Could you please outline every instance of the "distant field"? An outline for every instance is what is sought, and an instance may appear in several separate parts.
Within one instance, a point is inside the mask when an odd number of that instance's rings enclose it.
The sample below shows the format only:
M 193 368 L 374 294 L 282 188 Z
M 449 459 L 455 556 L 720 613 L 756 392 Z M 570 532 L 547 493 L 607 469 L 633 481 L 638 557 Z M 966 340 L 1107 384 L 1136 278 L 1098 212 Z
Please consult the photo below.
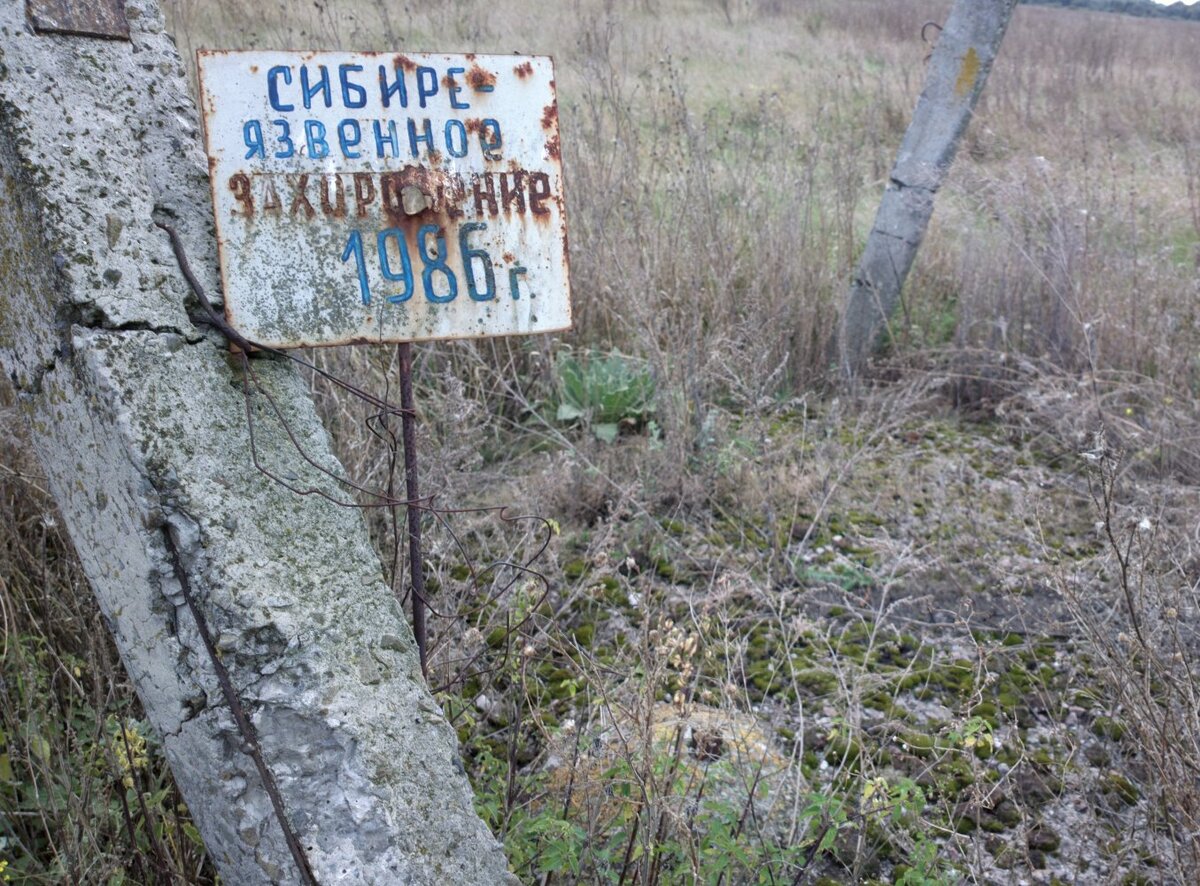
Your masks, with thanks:
M 584 309 L 604 315 L 579 327 L 584 342 L 603 329 L 606 343 L 643 353 L 653 347 L 631 331 L 613 335 L 628 313 L 620 301 L 596 296 L 612 285 L 652 294 L 638 327 L 674 326 L 679 317 L 656 293 L 679 288 L 679 260 L 690 266 L 687 287 L 719 319 L 705 335 L 736 335 L 738 319 L 710 302 L 750 283 L 756 315 L 777 318 L 812 341 L 788 349 L 789 379 L 808 380 L 823 371 L 823 352 L 814 342 L 828 333 L 839 290 L 865 232 L 920 85 L 925 55 L 920 26 L 945 18 L 947 2 L 786 2 L 646 0 L 601 4 L 464 3 L 430 12 L 358 2 L 262 7 L 239 3 L 202 4 L 177 0 L 167 5 L 186 56 L 198 47 L 335 47 L 552 53 L 558 60 L 579 295 Z M 1015 19 L 913 279 L 899 340 L 910 345 L 1002 345 L 1073 368 L 1089 365 L 1142 372 L 1194 388 L 1198 372 L 1187 326 L 1194 301 L 1197 251 L 1197 107 L 1200 100 L 1200 27 L 1186 22 L 1142 20 L 1076 10 L 1021 6 Z M 682 247 L 633 269 L 623 267 L 634 251 L 659 253 L 664 226 L 688 231 Z M 600 280 L 598 268 L 615 268 L 622 276 Z M 607 223 L 619 204 L 622 224 Z

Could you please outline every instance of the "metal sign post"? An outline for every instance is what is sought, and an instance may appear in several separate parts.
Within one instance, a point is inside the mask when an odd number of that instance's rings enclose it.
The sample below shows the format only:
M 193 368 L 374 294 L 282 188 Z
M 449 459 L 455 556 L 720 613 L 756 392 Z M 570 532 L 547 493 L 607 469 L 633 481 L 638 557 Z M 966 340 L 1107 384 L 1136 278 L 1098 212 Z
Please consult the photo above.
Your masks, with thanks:
M 409 562 L 412 590 L 412 623 L 414 635 L 417 644 L 422 674 L 427 677 L 427 656 L 426 601 L 421 538 L 420 509 L 411 504 L 420 500 L 415 433 L 415 404 L 412 385 L 412 355 L 410 342 L 403 342 L 398 345 L 401 403 L 402 440 L 404 452 L 406 495 L 409 505 L 407 509 L 407 520 L 409 544 Z
M 392 342 L 399 344 L 414 633 L 426 668 L 425 608 L 410 342 L 559 331 L 571 327 L 565 207 L 553 65 L 548 57 L 330 52 L 201 51 L 197 57 L 227 325 L 246 341 L 265 349 Z

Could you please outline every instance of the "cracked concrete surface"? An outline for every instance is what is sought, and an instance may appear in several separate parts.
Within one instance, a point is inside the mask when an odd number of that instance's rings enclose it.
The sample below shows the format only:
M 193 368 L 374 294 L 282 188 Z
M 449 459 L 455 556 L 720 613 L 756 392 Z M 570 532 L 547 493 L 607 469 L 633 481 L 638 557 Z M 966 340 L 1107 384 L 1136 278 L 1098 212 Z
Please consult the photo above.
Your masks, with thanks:
M 1 0 L 0 5 L 0 204 L 11 229 L 0 245 L 0 362 L 14 385 L 59 506 L 123 658 L 216 864 L 230 883 L 297 882 L 297 872 L 182 595 L 163 534 L 168 531 L 233 683 L 256 728 L 291 821 L 320 883 L 501 883 L 509 880 L 501 848 L 474 813 L 451 730 L 424 686 L 405 617 L 386 586 L 359 513 L 273 485 L 251 462 L 240 369 L 218 337 L 191 324 L 189 294 L 166 237 L 152 222 L 157 210 L 179 230 L 197 275 L 213 298 L 219 293 L 205 165 L 181 64 L 156 6 L 148 0 L 127 0 L 131 42 L 35 35 L 28 29 L 21 0 Z M 282 360 L 255 359 L 256 373 L 309 453 L 324 467 L 338 468 L 301 379 Z M 252 399 L 259 460 L 332 494 L 334 484 L 302 460 L 261 396 Z

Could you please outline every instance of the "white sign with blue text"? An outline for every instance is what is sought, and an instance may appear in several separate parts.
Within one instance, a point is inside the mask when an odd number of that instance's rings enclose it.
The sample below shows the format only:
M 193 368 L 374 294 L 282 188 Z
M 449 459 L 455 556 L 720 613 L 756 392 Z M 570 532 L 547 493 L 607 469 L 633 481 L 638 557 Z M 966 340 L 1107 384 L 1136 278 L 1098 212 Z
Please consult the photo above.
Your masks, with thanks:
M 549 57 L 331 52 L 201 51 L 198 55 L 201 97 L 215 211 L 226 318 L 246 339 L 265 346 L 287 347 L 460 338 L 558 331 L 571 327 L 565 209 L 554 75 Z

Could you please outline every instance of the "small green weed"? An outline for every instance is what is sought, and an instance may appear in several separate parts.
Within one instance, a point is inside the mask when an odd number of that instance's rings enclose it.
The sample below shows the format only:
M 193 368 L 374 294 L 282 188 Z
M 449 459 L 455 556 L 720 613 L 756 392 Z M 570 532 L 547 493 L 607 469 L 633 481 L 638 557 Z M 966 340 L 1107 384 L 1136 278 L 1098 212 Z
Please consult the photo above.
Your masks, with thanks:
M 562 423 L 581 423 L 603 442 L 614 442 L 623 427 L 640 428 L 653 413 L 656 384 L 650 368 L 640 361 L 616 351 L 604 356 L 589 352 L 582 360 L 567 356 L 558 361 L 559 398 L 555 418 Z

